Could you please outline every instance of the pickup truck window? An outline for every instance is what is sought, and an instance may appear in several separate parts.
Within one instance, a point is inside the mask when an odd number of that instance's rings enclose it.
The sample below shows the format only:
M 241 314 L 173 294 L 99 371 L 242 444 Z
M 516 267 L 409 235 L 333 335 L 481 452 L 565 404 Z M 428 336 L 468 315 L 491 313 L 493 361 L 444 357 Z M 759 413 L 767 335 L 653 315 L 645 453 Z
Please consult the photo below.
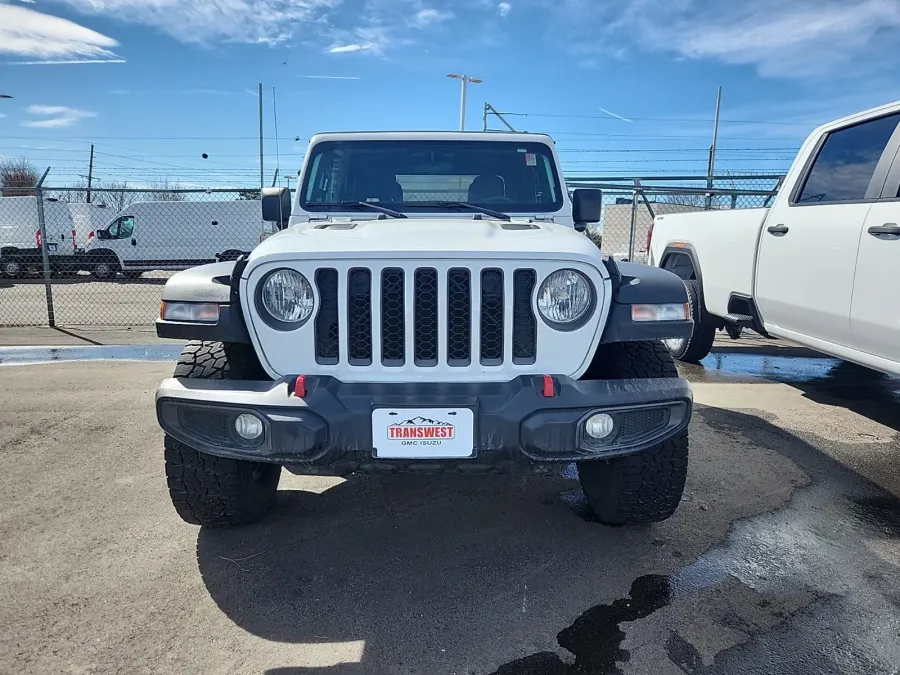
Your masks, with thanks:
M 900 119 L 900 114 L 895 114 L 834 131 L 828 135 L 815 160 L 795 203 L 802 204 L 863 200 L 878 163 Z
M 325 141 L 314 145 L 300 191 L 302 209 L 309 211 L 341 211 L 341 202 L 370 202 L 403 212 L 447 211 L 441 204 L 449 202 L 464 202 L 492 208 L 505 213 L 556 212 L 563 207 L 561 183 L 551 148 L 543 143 L 502 141 L 377 140 L 373 141 Z

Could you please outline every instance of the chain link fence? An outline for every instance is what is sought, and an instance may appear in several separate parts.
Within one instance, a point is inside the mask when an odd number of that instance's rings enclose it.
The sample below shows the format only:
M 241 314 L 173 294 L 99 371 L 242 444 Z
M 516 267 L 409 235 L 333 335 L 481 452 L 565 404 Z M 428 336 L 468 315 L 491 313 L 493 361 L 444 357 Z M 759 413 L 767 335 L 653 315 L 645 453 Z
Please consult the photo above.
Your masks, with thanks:
M 769 206 L 784 176 L 773 174 L 759 175 L 725 176 L 711 178 L 694 176 L 634 177 L 607 176 L 570 178 L 567 183 L 570 190 L 581 187 L 595 188 L 603 190 L 603 209 L 601 223 L 589 227 L 588 234 L 603 251 L 615 259 L 646 263 L 648 238 L 655 216 L 668 214 L 707 210 L 756 208 Z
M 30 195 L 0 198 L 0 327 L 22 326 L 91 327 L 149 327 L 157 316 L 163 285 L 175 271 L 207 263 L 236 259 L 276 231 L 274 224 L 262 222 L 258 189 L 104 189 L 85 199 L 84 188 L 39 187 Z M 630 177 L 580 177 L 568 180 L 569 188 L 592 187 L 604 190 L 603 220 L 587 232 L 594 242 L 614 258 L 646 261 L 646 237 L 655 214 L 698 210 L 759 207 L 768 204 L 779 184 L 780 176 L 720 177 L 711 182 L 695 177 L 638 178 Z M 458 194 L 435 194 L 432 186 L 421 185 L 414 201 L 459 200 Z

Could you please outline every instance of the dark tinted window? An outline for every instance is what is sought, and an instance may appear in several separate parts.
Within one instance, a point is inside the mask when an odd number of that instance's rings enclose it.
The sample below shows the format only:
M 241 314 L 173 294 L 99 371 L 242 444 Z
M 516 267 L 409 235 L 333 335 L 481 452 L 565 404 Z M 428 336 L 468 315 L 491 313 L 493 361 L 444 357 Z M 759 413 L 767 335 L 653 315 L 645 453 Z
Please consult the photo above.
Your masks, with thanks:
M 338 203 L 347 201 L 376 203 L 405 212 L 425 212 L 438 209 L 438 202 L 470 202 L 505 212 L 557 212 L 564 203 L 551 147 L 541 143 L 508 141 L 376 140 L 372 141 L 325 141 L 314 145 L 303 184 L 300 189 L 302 209 L 313 211 L 342 211 Z
M 829 134 L 817 157 L 797 202 L 802 203 L 819 203 L 863 199 L 878 162 L 900 118 L 900 113 L 836 131 Z

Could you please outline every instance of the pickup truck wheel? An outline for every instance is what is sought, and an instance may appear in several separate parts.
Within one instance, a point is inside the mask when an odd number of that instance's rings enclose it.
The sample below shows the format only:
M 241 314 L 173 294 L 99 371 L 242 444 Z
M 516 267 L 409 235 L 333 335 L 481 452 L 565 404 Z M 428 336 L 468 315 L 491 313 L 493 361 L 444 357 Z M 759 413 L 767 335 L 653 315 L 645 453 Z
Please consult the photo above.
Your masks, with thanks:
M 23 274 L 22 266 L 19 262 L 12 260 L 3 262 L 2 267 L 2 272 L 3 276 L 13 279 L 19 278 Z
M 684 281 L 691 310 L 691 315 L 694 323 L 692 335 L 688 338 L 665 340 L 664 343 L 674 358 L 686 362 L 697 363 L 710 354 L 715 337 L 716 327 L 701 324 L 701 317 L 699 295 L 699 287 L 695 280 Z
M 255 523 L 264 517 L 274 504 L 281 471 L 281 465 L 224 458 L 200 452 L 166 435 L 164 443 L 166 475 L 171 500 L 178 515 L 187 523 L 210 527 L 225 527 Z M 190 342 L 185 348 L 175 368 L 174 376 L 195 379 L 222 379 L 235 380 L 262 379 L 267 378 L 252 348 L 248 345 L 213 342 Z
M 587 500 L 601 523 L 619 525 L 659 522 L 667 519 L 675 512 L 681 499 L 687 475 L 688 459 L 688 434 L 686 430 L 672 438 L 634 455 L 578 463 L 579 478 Z M 595 361 L 597 379 L 666 378 L 678 376 L 673 358 L 660 342 L 631 342 L 605 345 Z

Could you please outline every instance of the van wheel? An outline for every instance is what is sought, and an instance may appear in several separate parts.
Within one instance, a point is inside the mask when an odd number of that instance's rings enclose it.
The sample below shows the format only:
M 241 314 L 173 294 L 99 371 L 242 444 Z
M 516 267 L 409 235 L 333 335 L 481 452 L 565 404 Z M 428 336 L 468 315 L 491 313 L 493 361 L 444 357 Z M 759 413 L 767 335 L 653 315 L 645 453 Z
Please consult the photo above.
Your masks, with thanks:
M 707 356 L 711 351 L 715 338 L 716 330 L 714 326 L 705 325 L 701 323 L 701 317 L 698 282 L 692 280 L 684 281 L 687 293 L 693 324 L 692 334 L 687 338 L 670 339 L 663 341 L 674 358 L 681 361 L 692 363 L 697 363 Z
M 263 518 L 274 504 L 282 467 L 277 464 L 230 459 L 203 453 L 166 435 L 164 443 L 165 468 L 170 497 L 177 514 L 187 523 L 209 527 L 222 527 L 251 524 Z M 186 345 L 174 371 L 174 377 L 197 379 L 240 380 L 267 379 L 252 347 L 248 345 L 217 342 L 195 342 Z
M 116 276 L 119 269 L 118 265 L 104 260 L 96 264 L 91 272 L 94 277 L 100 280 L 109 280 Z
M 638 453 L 604 460 L 583 461 L 578 463 L 579 479 L 586 498 L 601 523 L 612 525 L 638 524 L 664 521 L 672 515 L 680 503 L 686 480 L 688 464 L 688 431 L 684 430 L 674 437 Z M 678 374 L 673 358 L 661 343 L 654 341 L 607 344 L 598 349 L 593 372 L 595 379 L 625 379 L 676 378 Z

